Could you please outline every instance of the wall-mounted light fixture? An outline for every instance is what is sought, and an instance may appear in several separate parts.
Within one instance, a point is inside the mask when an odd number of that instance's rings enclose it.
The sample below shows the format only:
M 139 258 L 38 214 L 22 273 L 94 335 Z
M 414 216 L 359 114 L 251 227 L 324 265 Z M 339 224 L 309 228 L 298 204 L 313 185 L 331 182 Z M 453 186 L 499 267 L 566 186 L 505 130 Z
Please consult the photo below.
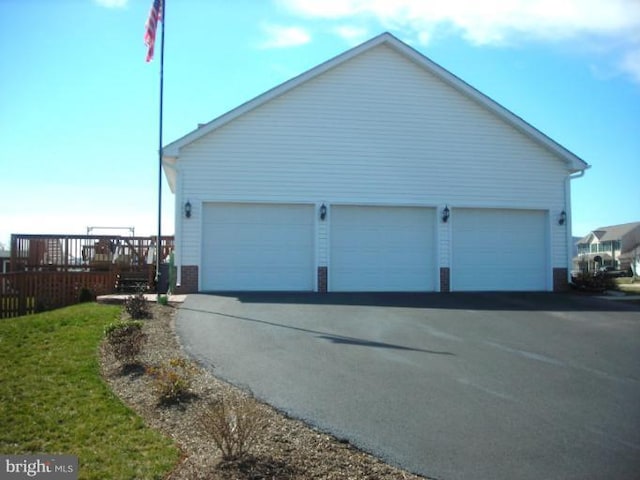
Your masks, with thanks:
M 560 225 L 564 225 L 566 221 L 566 215 L 567 217 L 566 211 L 563 210 L 560 214 L 558 218 L 558 224 Z
M 442 219 L 443 223 L 447 223 L 448 220 L 450 216 L 450 211 L 447 205 L 442 211 Z
M 325 204 L 323 203 L 320 207 L 319 211 L 320 219 L 320 220 L 324 221 L 326 217 L 327 213 L 327 208 Z
M 190 201 L 187 201 L 184 206 L 184 214 L 186 218 L 190 218 L 191 217 L 192 207 Z

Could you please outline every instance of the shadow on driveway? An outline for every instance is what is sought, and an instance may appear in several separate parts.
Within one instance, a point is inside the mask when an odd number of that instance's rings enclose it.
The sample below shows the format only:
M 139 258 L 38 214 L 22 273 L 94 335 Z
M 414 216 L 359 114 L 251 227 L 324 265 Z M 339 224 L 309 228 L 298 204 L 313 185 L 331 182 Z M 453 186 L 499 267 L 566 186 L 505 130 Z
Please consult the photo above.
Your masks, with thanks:
M 314 334 L 317 338 L 325 340 L 335 344 L 350 345 L 389 349 L 405 351 L 411 351 L 427 353 L 435 355 L 448 355 L 455 356 L 454 352 L 438 351 L 416 348 L 382 342 L 378 342 L 349 336 L 337 335 L 325 332 L 262 320 L 251 318 L 233 315 L 221 312 L 211 311 L 181 307 L 181 310 L 188 311 L 211 314 L 244 321 L 257 323 L 270 326 Z

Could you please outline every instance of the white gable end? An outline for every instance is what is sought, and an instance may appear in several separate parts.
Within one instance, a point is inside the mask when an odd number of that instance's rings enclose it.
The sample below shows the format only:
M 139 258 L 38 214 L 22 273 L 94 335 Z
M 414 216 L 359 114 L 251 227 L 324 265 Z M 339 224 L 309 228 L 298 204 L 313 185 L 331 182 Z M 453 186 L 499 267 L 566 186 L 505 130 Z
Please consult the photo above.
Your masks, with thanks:
M 564 157 L 562 146 L 557 148 L 527 130 L 533 128 L 504 114 L 499 106 L 487 108 L 487 99 L 469 87 L 462 88 L 453 81 L 444 81 L 441 72 L 426 68 L 422 61 L 387 42 L 380 42 L 343 61 L 329 62 L 314 74 L 274 90 L 168 146 L 165 161 L 175 164 L 177 215 L 176 222 L 181 264 L 198 265 L 203 257 L 201 210 L 214 203 L 337 205 L 370 205 L 440 209 L 445 205 L 461 209 L 526 210 L 540 212 L 547 244 L 543 249 L 551 258 L 540 260 L 546 269 L 567 264 L 567 228 L 556 228 L 551 220 L 568 207 L 567 176 L 577 168 L 572 158 Z M 446 224 L 437 222 L 432 245 L 440 268 L 451 263 L 451 232 Z M 330 236 L 327 224 L 319 221 L 315 228 L 314 258 L 317 266 L 331 264 Z M 187 198 L 194 207 L 192 219 L 185 221 L 179 213 Z
M 442 82 L 384 44 L 305 83 L 243 115 L 183 148 L 180 153 L 181 168 L 185 174 L 194 176 L 186 195 L 209 191 L 218 196 L 246 196 L 246 186 L 255 197 L 310 195 L 320 198 L 329 194 L 349 201 L 353 195 L 374 201 L 396 201 L 398 196 L 420 202 L 436 202 L 446 198 L 448 202 L 475 203 L 481 194 L 484 202 L 499 206 L 512 205 L 515 194 L 521 203 L 536 208 L 535 197 L 558 195 L 558 185 L 566 169 L 563 162 L 489 111 Z M 549 185 L 549 177 L 554 177 L 558 180 Z

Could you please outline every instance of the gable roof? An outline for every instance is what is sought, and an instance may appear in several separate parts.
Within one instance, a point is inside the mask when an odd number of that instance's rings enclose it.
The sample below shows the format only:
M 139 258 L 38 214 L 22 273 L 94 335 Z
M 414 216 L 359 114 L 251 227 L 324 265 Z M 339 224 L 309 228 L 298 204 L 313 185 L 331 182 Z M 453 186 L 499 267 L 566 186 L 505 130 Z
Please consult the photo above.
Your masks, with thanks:
M 630 223 L 603 227 L 601 227 L 591 232 L 578 241 L 579 244 L 589 244 L 594 236 L 600 242 L 619 240 L 623 237 L 637 228 L 640 228 L 640 222 L 634 222 Z
M 167 145 L 163 149 L 163 163 L 171 189 L 175 192 L 175 171 L 170 167 L 175 164 L 181 148 L 197 140 L 246 113 L 295 88 L 303 83 L 313 79 L 363 53 L 383 44 L 409 59 L 464 95 L 480 104 L 532 140 L 552 152 L 565 162 L 569 173 L 576 173 L 588 169 L 590 165 L 519 117 L 500 105 L 430 59 L 389 33 L 385 32 L 287 81 L 277 86 L 205 124 Z

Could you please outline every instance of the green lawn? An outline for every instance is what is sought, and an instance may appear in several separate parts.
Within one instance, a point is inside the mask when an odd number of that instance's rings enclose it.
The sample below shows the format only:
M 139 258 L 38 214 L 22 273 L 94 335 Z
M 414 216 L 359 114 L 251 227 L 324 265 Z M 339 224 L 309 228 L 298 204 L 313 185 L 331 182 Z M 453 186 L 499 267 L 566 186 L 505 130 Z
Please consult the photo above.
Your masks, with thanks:
M 636 295 L 640 295 L 640 282 L 637 278 L 624 277 L 620 278 L 616 278 L 615 281 L 618 290 L 622 291 L 628 294 Z
M 22 454 L 35 453 L 70 454 L 79 456 L 81 479 L 162 479 L 178 460 L 179 452 L 172 442 L 155 431 L 145 427 L 143 421 L 117 398 L 101 380 L 97 355 L 97 349 L 103 335 L 103 327 L 120 316 L 120 308 L 88 303 L 36 315 L 0 320 L 0 451 L 4 454 Z
M 635 283 L 633 284 L 620 284 L 618 285 L 618 289 L 626 293 L 631 294 L 637 295 L 640 294 L 640 283 Z

